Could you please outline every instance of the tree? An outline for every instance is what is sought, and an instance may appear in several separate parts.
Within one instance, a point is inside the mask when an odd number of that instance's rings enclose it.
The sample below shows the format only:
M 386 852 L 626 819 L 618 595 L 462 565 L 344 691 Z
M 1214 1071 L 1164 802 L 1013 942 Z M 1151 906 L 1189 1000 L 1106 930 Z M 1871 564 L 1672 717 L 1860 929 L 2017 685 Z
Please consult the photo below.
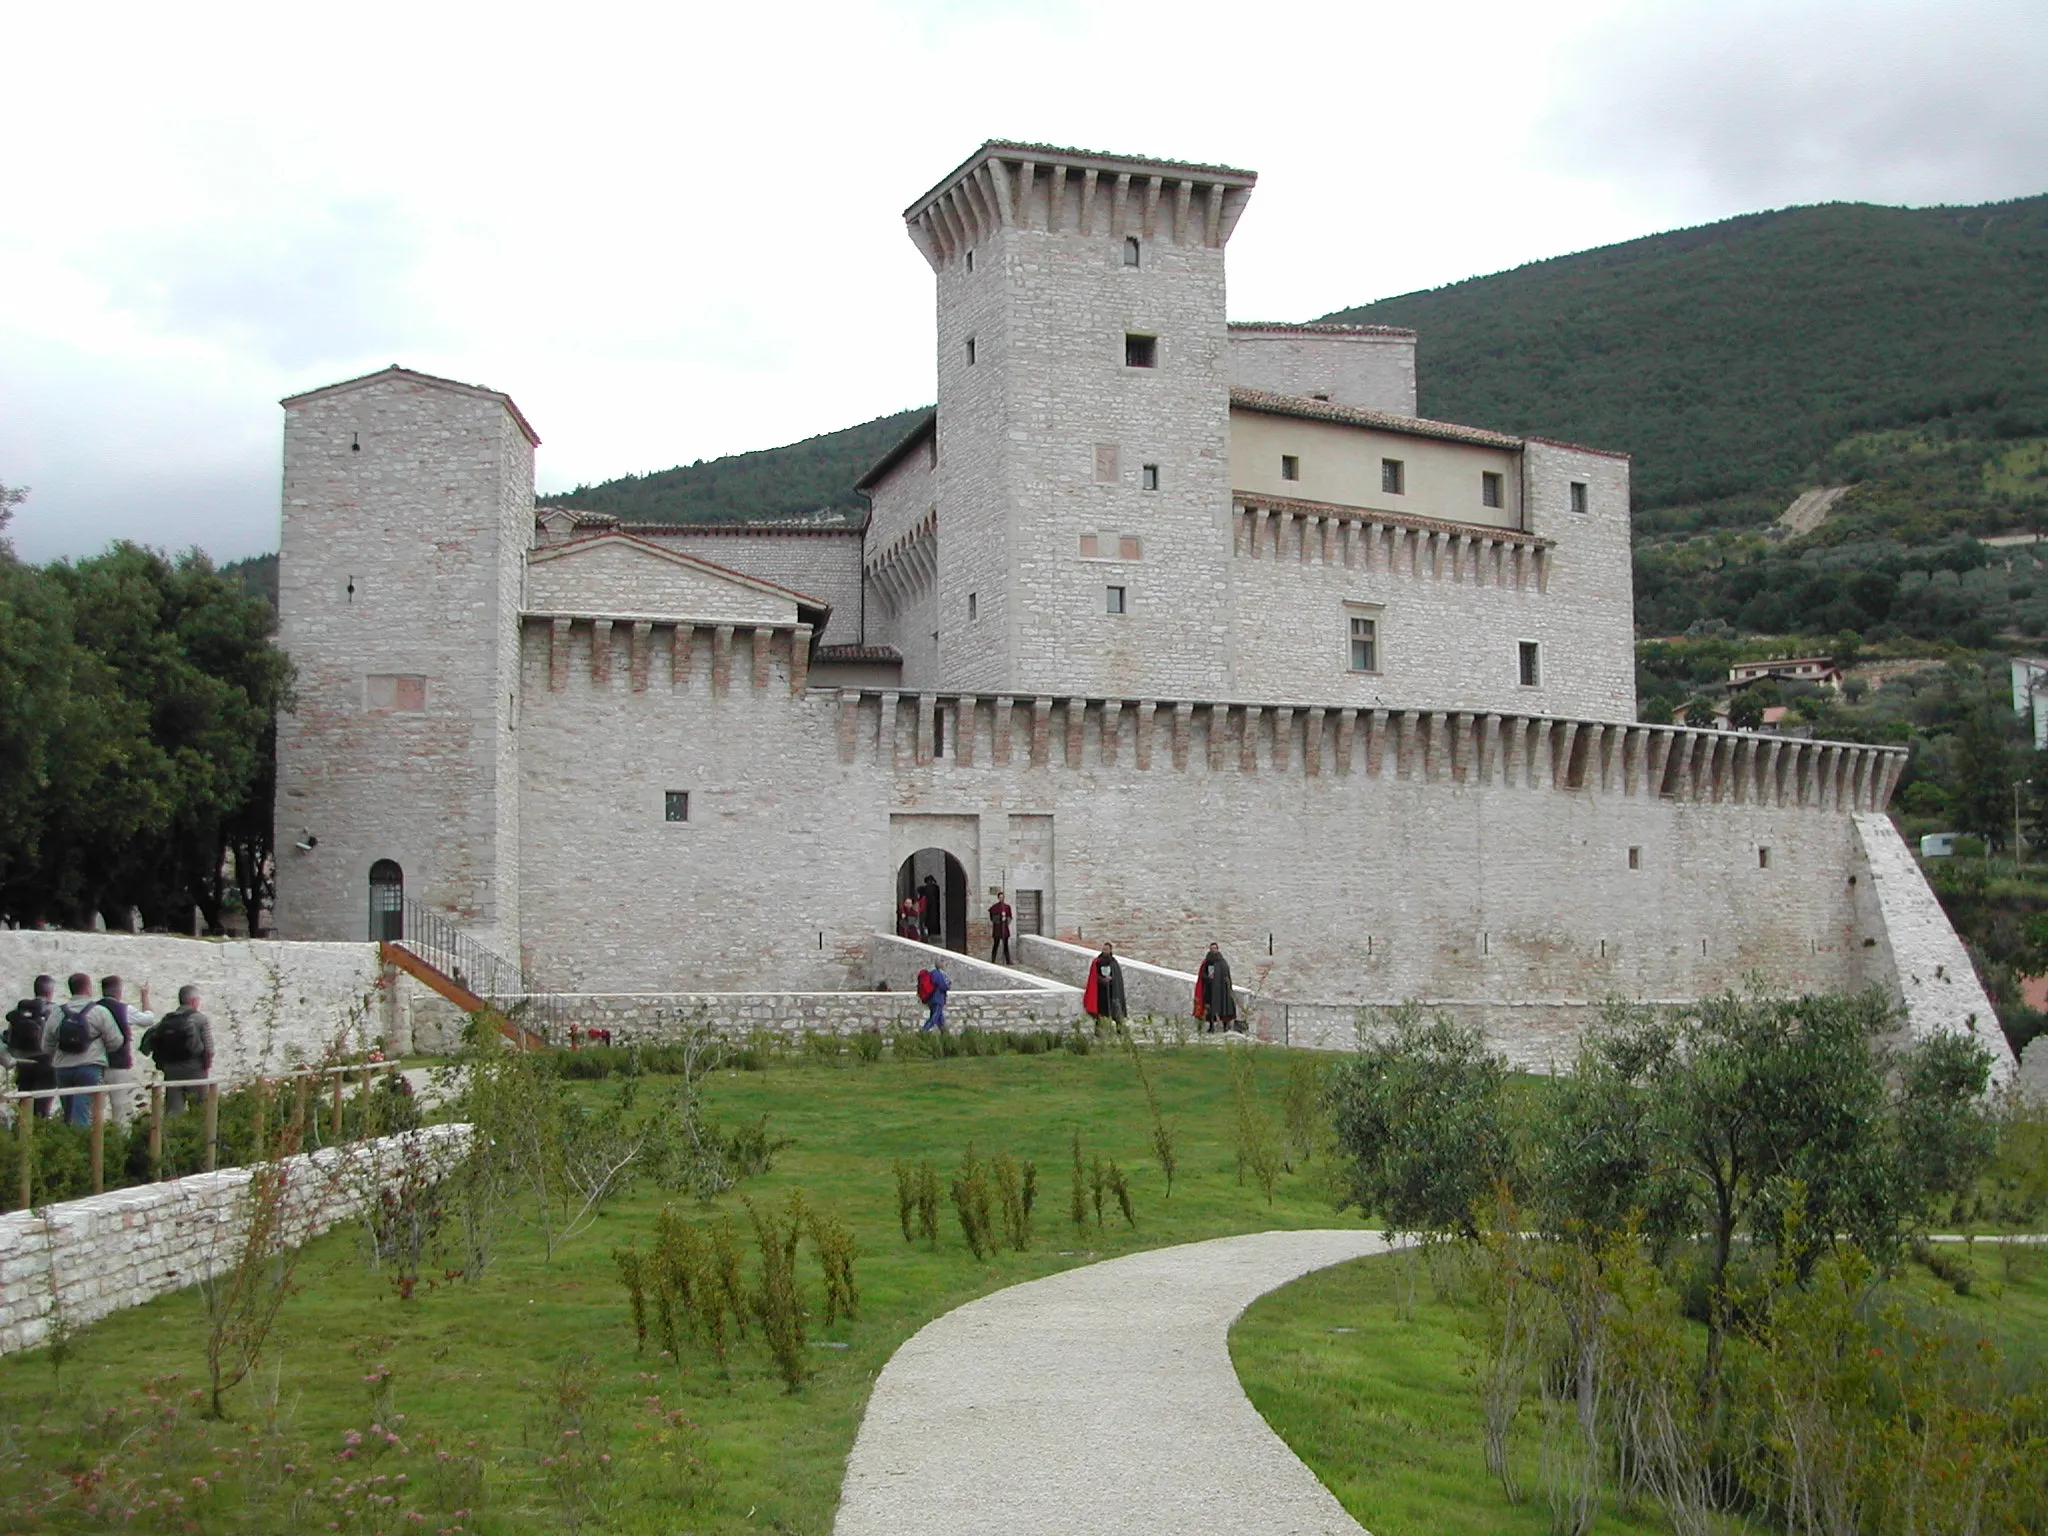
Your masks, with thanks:
M 1731 728 L 1744 731 L 1754 731 L 1760 728 L 1764 722 L 1764 703 L 1753 691 L 1745 690 L 1731 700 L 1728 719 Z
M 1712 728 L 1716 722 L 1716 715 L 1711 702 L 1702 697 L 1697 697 L 1687 703 L 1684 711 L 1683 722 L 1688 727 L 1703 729 Z
M 1994 845 L 2001 844 L 2009 833 L 2013 766 L 2000 729 L 1991 716 L 1996 705 L 1988 701 L 1964 709 L 1956 734 L 1952 804 L 1959 829 L 1982 837 Z
M 1387 1038 L 1364 1046 L 1332 1073 L 1329 1092 L 1339 1145 L 1351 1160 L 1343 1194 L 1363 1212 L 1378 1212 L 1391 1231 L 1477 1235 L 1476 1211 L 1496 1179 L 1506 1174 L 1512 1160 L 1503 1107 L 1505 1063 L 1484 1049 L 1480 1030 L 1410 1008 L 1400 1011 Z

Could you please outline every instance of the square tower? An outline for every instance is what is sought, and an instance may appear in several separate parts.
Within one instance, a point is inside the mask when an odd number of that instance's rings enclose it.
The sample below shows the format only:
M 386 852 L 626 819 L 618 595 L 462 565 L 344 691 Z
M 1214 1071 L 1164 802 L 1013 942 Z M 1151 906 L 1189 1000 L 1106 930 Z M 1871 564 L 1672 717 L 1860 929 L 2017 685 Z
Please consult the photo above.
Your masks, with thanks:
M 904 213 L 910 234 L 936 272 L 938 369 L 933 618 L 937 686 L 1211 698 L 1229 692 L 1229 349 L 1225 305 L 1224 249 L 1256 179 L 1247 171 L 990 141 Z
M 357 941 L 398 935 L 380 930 L 401 898 L 420 902 L 503 954 L 518 954 L 518 622 L 525 558 L 533 540 L 533 466 L 537 436 L 510 398 L 498 392 L 396 367 L 286 399 L 278 641 L 297 667 L 297 707 L 278 721 L 278 932 L 290 939 Z

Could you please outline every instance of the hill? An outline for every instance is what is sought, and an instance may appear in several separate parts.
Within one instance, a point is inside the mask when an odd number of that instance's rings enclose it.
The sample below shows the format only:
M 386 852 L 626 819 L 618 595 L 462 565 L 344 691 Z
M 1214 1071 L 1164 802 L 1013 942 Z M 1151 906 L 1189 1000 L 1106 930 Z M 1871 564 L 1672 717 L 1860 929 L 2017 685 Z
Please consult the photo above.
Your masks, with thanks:
M 791 444 L 604 482 L 540 498 L 545 503 L 613 513 L 628 521 L 686 523 L 776 519 L 823 512 L 857 519 L 866 505 L 853 489 L 854 482 L 906 433 L 928 407 L 896 413 Z
M 1773 516 L 1851 438 L 1935 426 L 1941 439 L 2007 440 L 2048 434 L 2048 196 L 1970 208 L 1903 209 L 1840 203 L 1755 214 L 1539 262 L 1510 271 L 1336 312 L 1326 320 L 1411 326 L 1419 332 L 1420 407 L 1425 415 L 1624 449 L 1635 456 L 1635 490 L 1642 509 L 1761 497 Z

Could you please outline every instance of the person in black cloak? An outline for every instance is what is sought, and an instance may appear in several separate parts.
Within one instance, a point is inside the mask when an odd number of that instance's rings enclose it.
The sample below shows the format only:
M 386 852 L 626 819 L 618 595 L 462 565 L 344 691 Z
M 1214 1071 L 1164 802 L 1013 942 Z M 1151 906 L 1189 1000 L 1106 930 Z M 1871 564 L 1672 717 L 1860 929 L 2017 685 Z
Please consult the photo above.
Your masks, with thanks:
M 1098 1020 L 1106 1018 L 1121 1021 L 1127 1018 L 1124 983 L 1120 966 L 1113 953 L 1113 944 L 1105 940 L 1099 953 L 1091 962 L 1084 989 L 1084 1011 Z
M 934 876 L 927 874 L 918 890 L 919 919 L 924 941 L 928 943 L 935 942 L 941 930 L 942 900 L 940 888 Z
M 1203 1024 L 1205 1032 L 1227 1031 L 1239 1027 L 1229 964 L 1216 943 L 1211 943 L 1199 969 L 1194 996 L 1194 1014 Z

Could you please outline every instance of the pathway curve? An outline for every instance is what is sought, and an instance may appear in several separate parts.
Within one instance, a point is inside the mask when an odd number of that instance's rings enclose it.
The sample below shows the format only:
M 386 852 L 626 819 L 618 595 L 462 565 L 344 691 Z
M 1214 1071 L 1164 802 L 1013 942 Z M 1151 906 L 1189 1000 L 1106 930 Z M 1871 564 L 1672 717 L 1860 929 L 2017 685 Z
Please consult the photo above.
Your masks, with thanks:
M 1378 1232 L 1310 1230 L 1233 1237 L 1135 1254 L 1004 1289 L 954 1310 L 929 1324 L 898 1350 L 878 1379 L 848 1465 L 835 1536 L 1115 1536 L 1119 1533 L 1200 1533 L 1205 1536 L 1360 1536 L 1362 1529 L 1258 1415 L 1238 1383 L 1227 1349 L 1227 1329 L 1255 1298 L 1313 1270 L 1388 1249 Z

